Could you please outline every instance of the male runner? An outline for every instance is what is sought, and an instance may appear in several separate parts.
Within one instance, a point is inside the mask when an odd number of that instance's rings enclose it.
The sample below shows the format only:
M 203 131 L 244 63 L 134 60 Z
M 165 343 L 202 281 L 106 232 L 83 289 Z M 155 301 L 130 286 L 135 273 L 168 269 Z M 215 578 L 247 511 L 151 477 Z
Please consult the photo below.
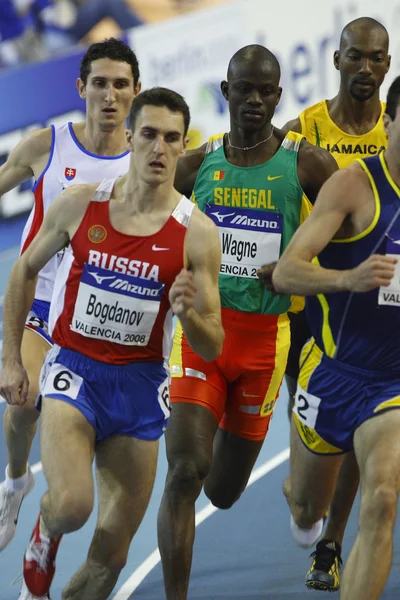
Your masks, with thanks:
M 6 163 L 0 167 L 0 194 L 3 194 L 33 176 L 37 179 L 34 187 L 35 205 L 24 229 L 21 249 L 22 253 L 28 248 L 41 226 L 44 215 L 55 198 L 69 185 L 97 181 L 104 177 L 118 176 L 126 173 L 129 167 L 129 154 L 126 138 L 125 123 L 133 98 L 140 90 L 138 61 L 131 49 L 120 40 L 111 39 L 91 45 L 82 59 L 77 87 L 80 95 L 86 102 L 87 113 L 85 121 L 73 124 L 69 123 L 60 127 L 54 126 L 29 133 L 11 153 Z M 40 371 L 45 356 L 52 344 L 47 328 L 49 308 L 58 261 L 54 256 L 39 274 L 34 301 L 28 316 L 21 347 L 22 358 L 30 383 L 27 400 L 23 406 L 7 405 L 4 418 L 4 430 L 8 453 L 8 466 L 6 470 L 6 480 L 0 486 L 0 550 L 4 549 L 14 536 L 19 509 L 25 495 L 30 492 L 34 484 L 34 477 L 27 463 L 39 413 L 35 407 Z
M 382 117 L 385 107 L 379 96 L 380 87 L 390 66 L 390 57 L 388 53 L 389 40 L 387 29 L 373 18 L 365 17 L 349 22 L 342 31 L 339 50 L 334 53 L 334 65 L 340 72 L 340 85 L 338 94 L 332 100 L 324 100 L 308 108 L 295 120 L 288 123 L 285 128 L 300 132 L 312 143 L 325 148 L 332 153 L 340 168 L 346 167 L 356 159 L 379 153 L 388 144 Z M 341 549 L 344 533 L 358 487 L 359 478 L 358 467 L 352 451 L 344 459 L 337 485 L 337 490 L 329 510 L 329 516 L 324 537 L 317 545 L 311 567 L 306 576 L 306 586 L 313 589 L 334 591 L 340 588 Z M 291 411 L 296 390 L 301 349 L 311 336 L 304 311 L 290 314 L 292 339 L 286 371 L 286 381 L 288 386 Z M 310 541 L 314 546 L 315 540 Z
M 400 478 L 400 410 L 400 393 L 400 358 L 398 335 L 400 325 L 399 254 L 400 228 L 400 80 L 399 76 L 389 89 L 384 119 L 389 148 L 378 156 L 360 160 L 336 174 L 324 185 L 311 216 L 296 234 L 273 273 L 273 283 L 278 293 L 296 293 L 307 296 L 307 313 L 313 337 L 302 350 L 300 375 L 293 413 L 291 445 L 291 480 L 286 482 L 285 492 L 292 512 L 292 529 L 310 530 L 315 528 L 330 504 L 343 454 L 354 449 L 360 471 L 361 501 L 358 535 L 344 572 L 341 593 L 342 600 L 379 600 L 391 567 L 393 529 L 395 521 Z
M 82 528 L 93 508 L 92 462 L 95 454 L 99 492 L 99 523 L 86 565 L 64 596 L 92 600 L 108 598 L 126 561 L 130 543 L 146 510 L 154 482 L 159 438 L 164 431 L 169 414 L 168 374 L 164 364 L 169 355 L 172 327 L 172 311 L 178 316 L 191 346 L 206 361 L 214 360 L 220 353 L 224 335 L 221 322 L 218 280 L 220 249 L 217 229 L 211 221 L 173 187 L 178 158 L 184 154 L 190 117 L 187 105 L 181 96 L 163 88 L 155 88 L 139 95 L 133 102 L 130 117 L 130 139 L 131 161 L 128 174 L 120 178 L 67 189 L 51 206 L 39 233 L 13 268 L 5 300 L 3 362 L 0 389 L 9 404 L 20 405 L 26 401 L 28 384 L 20 353 L 24 319 L 34 293 L 36 274 L 51 257 L 66 247 L 56 278 L 50 314 L 50 329 L 56 345 L 46 358 L 41 386 L 43 420 L 41 439 L 42 462 L 49 489 L 42 499 L 41 512 L 25 555 L 24 578 L 31 593 L 38 596 L 48 593 L 55 568 L 54 562 L 61 535 Z
M 296 132 L 285 135 L 270 124 L 281 95 L 279 65 L 274 55 L 263 46 L 253 45 L 240 49 L 229 62 L 228 81 L 222 82 L 222 91 L 229 104 L 232 126 L 228 134 L 214 137 L 204 146 L 191 152 L 179 164 L 175 186 L 186 195 L 193 194 L 198 205 L 218 225 L 222 249 L 222 263 L 219 280 L 226 337 L 223 353 L 218 360 L 208 364 L 193 351 L 178 325 L 171 357 L 171 398 L 174 405 L 166 436 L 169 469 L 158 521 L 159 543 L 163 564 L 167 600 L 184 600 L 187 596 L 194 536 L 194 505 L 205 480 L 205 491 L 213 504 L 221 508 L 229 508 L 243 492 L 266 435 L 286 365 L 290 334 L 287 313 L 291 305 L 291 297 L 267 293 L 257 277 L 257 271 L 263 262 L 275 262 L 308 211 L 309 204 L 304 192 L 312 202 L 322 184 L 337 167 L 329 153 L 306 142 Z

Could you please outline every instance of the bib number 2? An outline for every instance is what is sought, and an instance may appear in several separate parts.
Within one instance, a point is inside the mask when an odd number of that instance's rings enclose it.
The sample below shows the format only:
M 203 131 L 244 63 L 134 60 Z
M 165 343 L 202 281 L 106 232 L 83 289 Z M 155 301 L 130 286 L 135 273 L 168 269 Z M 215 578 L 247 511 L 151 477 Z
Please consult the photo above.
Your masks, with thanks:
M 315 429 L 321 399 L 307 392 L 298 386 L 295 398 L 294 411 L 302 423 L 313 429 Z

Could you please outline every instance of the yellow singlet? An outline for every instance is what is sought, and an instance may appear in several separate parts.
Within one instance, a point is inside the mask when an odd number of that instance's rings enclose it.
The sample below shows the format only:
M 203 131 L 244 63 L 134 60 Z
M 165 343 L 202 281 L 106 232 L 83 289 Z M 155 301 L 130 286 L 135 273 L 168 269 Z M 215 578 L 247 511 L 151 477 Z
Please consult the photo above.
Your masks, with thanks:
M 382 116 L 385 109 L 385 104 L 381 102 L 382 110 L 380 118 L 374 128 L 367 133 L 360 135 L 352 135 L 345 132 L 338 127 L 332 120 L 329 114 L 326 99 L 304 110 L 299 116 L 302 129 L 302 133 L 311 144 L 327 149 L 335 159 L 338 164 L 339 168 L 345 168 L 358 158 L 365 158 L 369 156 L 375 155 L 387 147 L 387 138 L 384 129 Z

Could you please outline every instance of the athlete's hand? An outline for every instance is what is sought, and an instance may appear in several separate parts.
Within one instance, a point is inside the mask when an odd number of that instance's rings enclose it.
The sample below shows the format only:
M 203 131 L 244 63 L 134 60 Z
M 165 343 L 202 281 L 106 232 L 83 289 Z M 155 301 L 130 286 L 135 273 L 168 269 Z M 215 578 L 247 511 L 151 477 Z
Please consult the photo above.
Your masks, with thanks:
M 182 269 L 180 273 L 179 273 L 170 289 L 169 298 L 172 309 L 175 315 L 179 318 L 183 317 L 187 314 L 189 310 L 193 308 L 197 289 L 194 284 L 194 277 L 192 272 L 186 269 Z
M 265 288 L 269 291 L 275 292 L 272 280 L 272 274 L 276 266 L 277 262 L 274 262 L 263 266 L 257 270 L 257 275 L 263 284 Z
M 7 403 L 11 405 L 23 405 L 26 403 L 28 394 L 29 382 L 26 372 L 21 363 L 13 360 L 13 361 L 3 363 L 1 372 L 0 373 L 0 395 L 4 397 Z
M 356 267 L 343 273 L 345 280 L 345 289 L 355 292 L 366 292 L 381 286 L 389 286 L 395 273 L 395 266 L 398 260 L 384 255 L 375 254 L 370 256 L 369 258 Z

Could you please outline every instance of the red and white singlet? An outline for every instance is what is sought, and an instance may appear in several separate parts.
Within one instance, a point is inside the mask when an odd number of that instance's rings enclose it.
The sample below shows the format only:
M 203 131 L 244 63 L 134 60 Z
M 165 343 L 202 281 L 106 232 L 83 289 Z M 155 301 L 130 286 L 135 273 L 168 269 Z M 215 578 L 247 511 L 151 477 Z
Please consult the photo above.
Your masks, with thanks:
M 130 236 L 117 231 L 111 224 L 109 214 L 109 202 L 115 179 L 103 181 L 97 189 L 78 229 L 65 252 L 57 272 L 50 312 L 49 325 L 50 334 L 57 345 L 83 354 L 91 358 L 108 363 L 123 364 L 139 361 L 162 361 L 168 358 L 171 346 L 172 330 L 172 312 L 168 297 L 169 289 L 184 265 L 184 241 L 195 204 L 183 197 L 163 227 L 151 236 Z

